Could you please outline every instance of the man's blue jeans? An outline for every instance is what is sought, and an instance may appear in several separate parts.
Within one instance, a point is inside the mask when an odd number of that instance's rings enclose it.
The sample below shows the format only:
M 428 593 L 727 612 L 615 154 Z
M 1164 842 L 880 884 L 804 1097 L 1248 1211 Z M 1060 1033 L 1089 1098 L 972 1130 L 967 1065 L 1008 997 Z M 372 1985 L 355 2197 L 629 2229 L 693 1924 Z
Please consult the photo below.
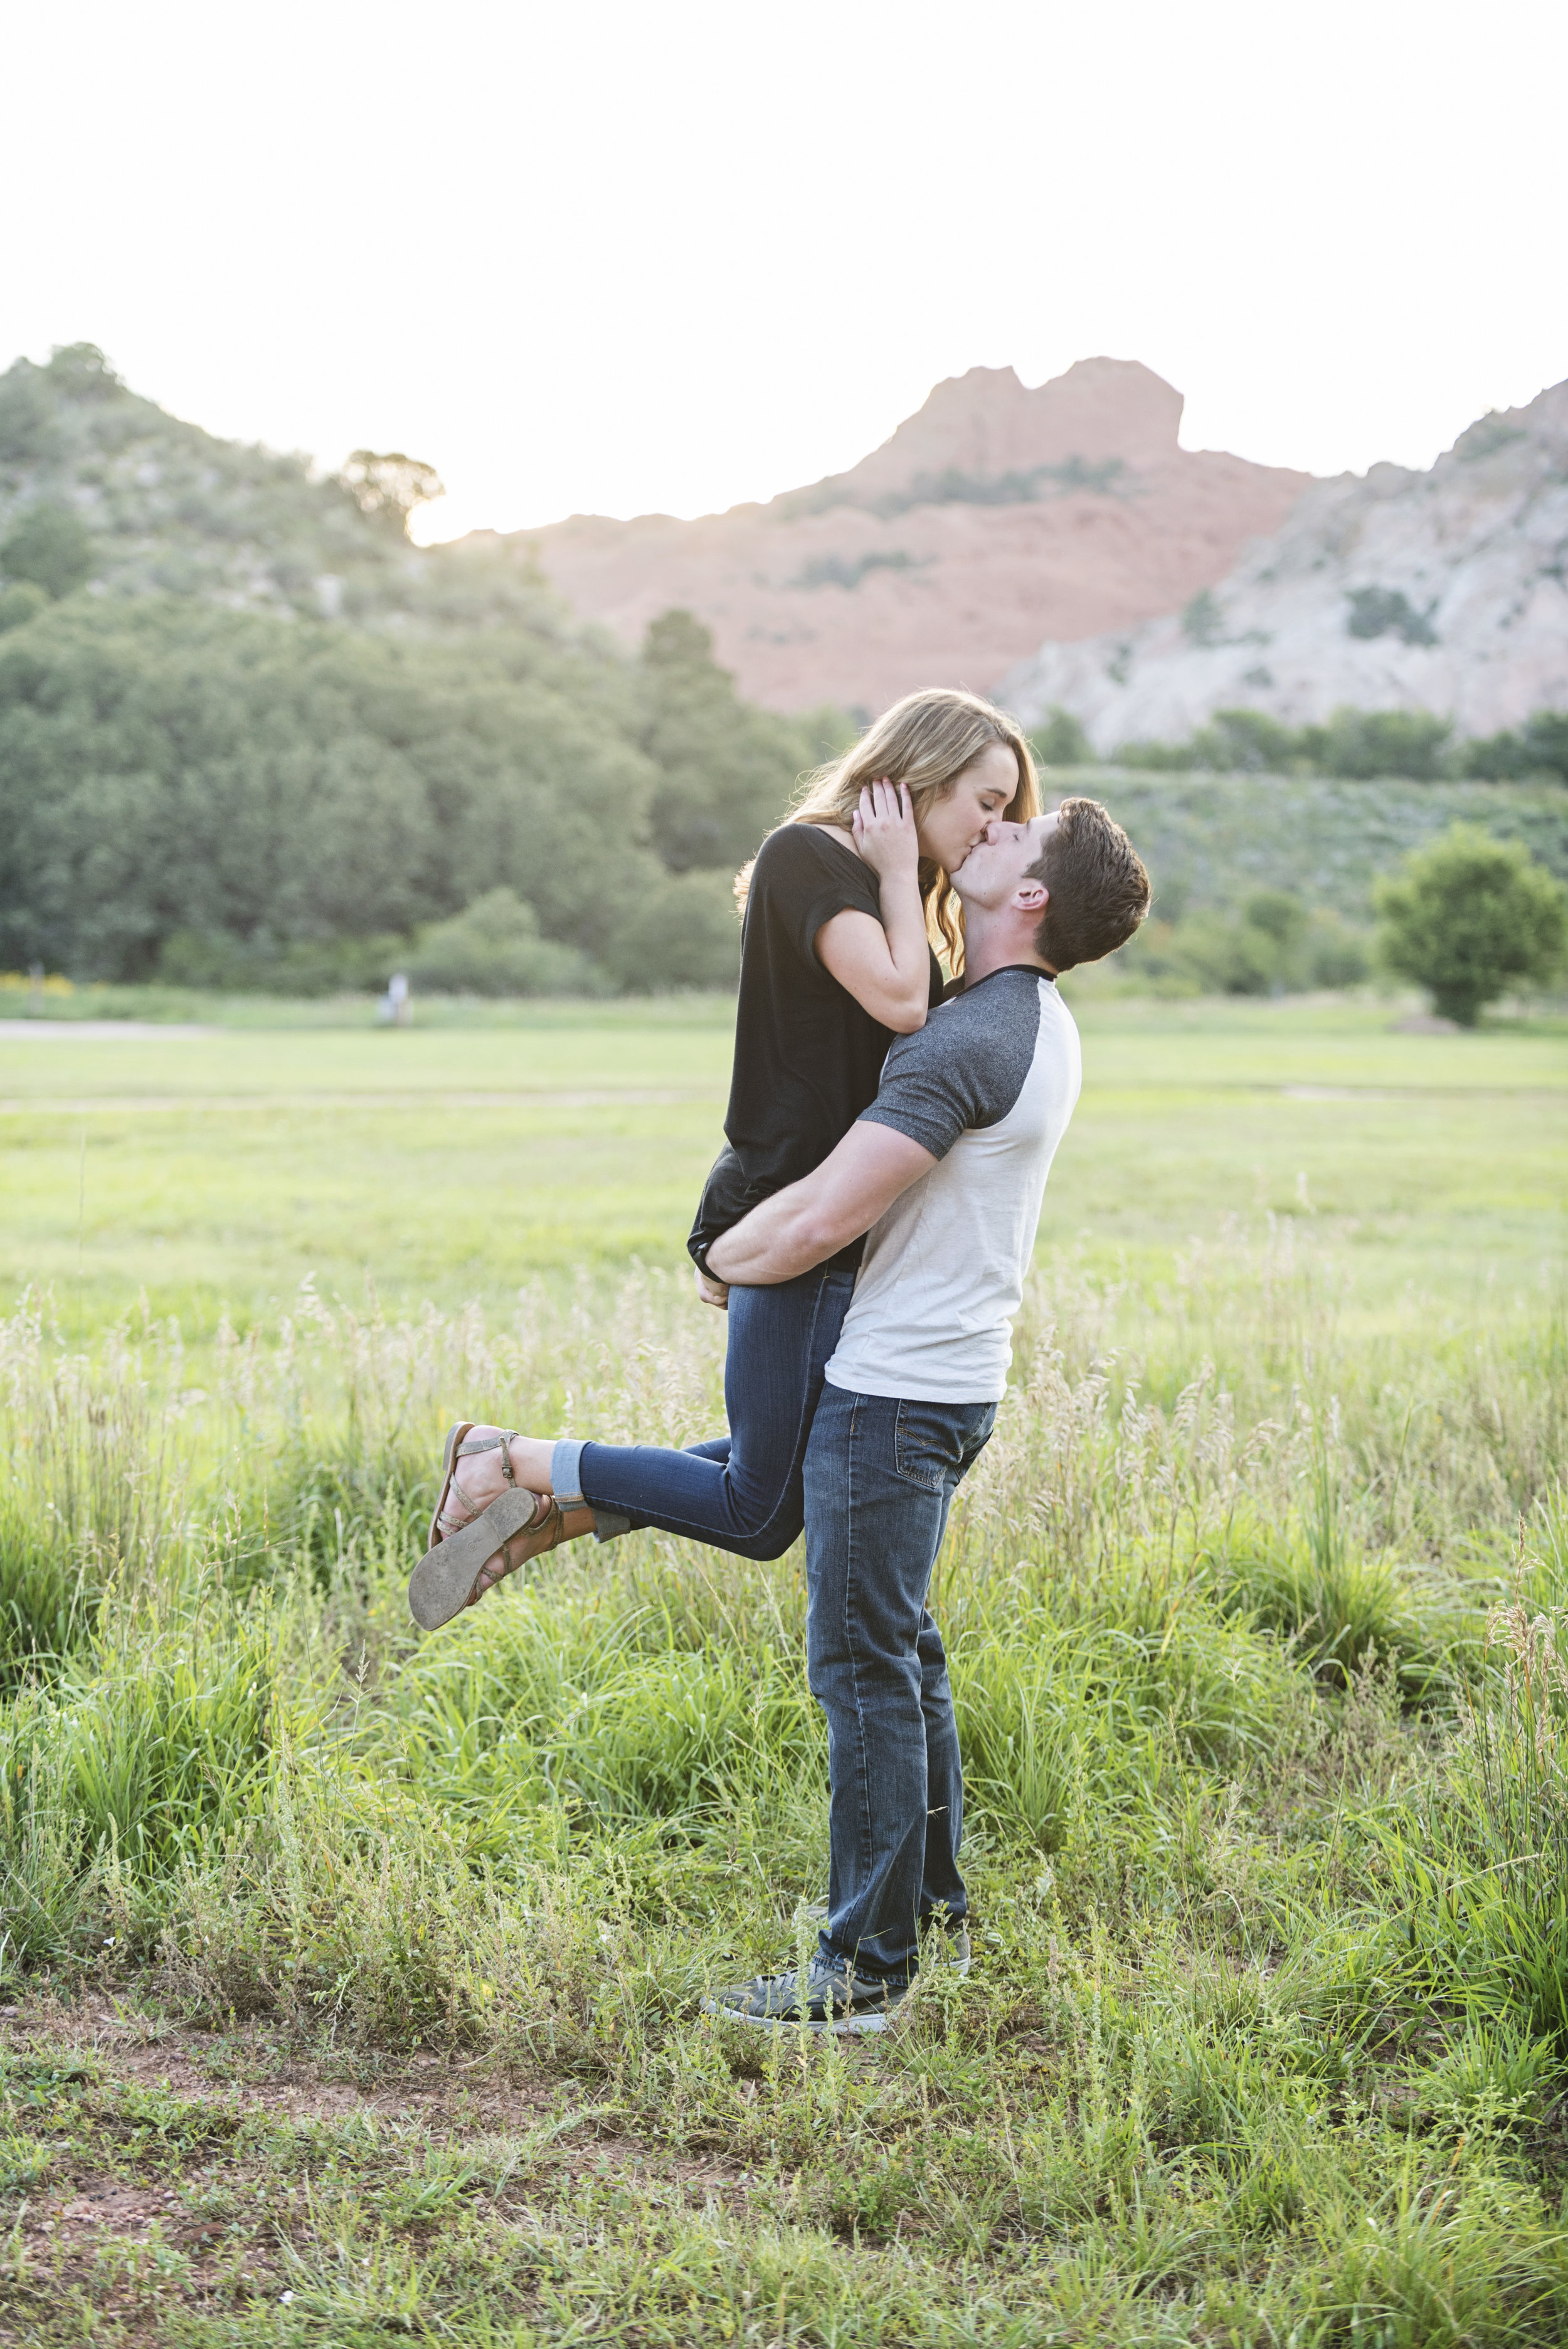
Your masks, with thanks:
M 733 1287 L 729 1293 L 726 1394 L 729 1434 L 682 1450 L 564 1440 L 555 1445 L 551 1478 L 558 1501 L 583 1498 L 617 1529 L 653 1526 L 755 1560 L 777 1558 L 797 1539 L 803 1523 L 802 1470 L 825 1364 L 833 1352 L 854 1286 L 853 1270 L 819 1270 L 769 1287 Z
M 805 1459 L 809 1678 L 828 1723 L 830 1780 L 829 1919 L 820 1946 L 829 1962 L 903 1983 L 918 1965 L 918 1930 L 938 1916 L 953 1921 L 966 1914 L 966 1893 L 957 1868 L 963 1817 L 963 1774 L 943 1641 L 925 1604 L 954 1492 L 990 1436 L 995 1403 L 945 1403 L 853 1394 L 824 1383 Z

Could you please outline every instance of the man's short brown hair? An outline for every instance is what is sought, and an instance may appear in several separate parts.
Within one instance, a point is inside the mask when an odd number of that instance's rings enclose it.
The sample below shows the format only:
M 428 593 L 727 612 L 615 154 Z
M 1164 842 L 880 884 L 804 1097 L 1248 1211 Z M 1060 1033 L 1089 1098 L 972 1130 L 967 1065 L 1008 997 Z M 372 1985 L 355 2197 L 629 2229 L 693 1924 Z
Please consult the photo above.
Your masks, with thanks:
M 1086 797 L 1064 798 L 1057 811 L 1057 820 L 1028 876 L 1044 881 L 1050 896 L 1036 936 L 1036 952 L 1057 972 L 1103 957 L 1121 947 L 1147 916 L 1151 897 L 1150 877 L 1126 833 L 1100 803 Z

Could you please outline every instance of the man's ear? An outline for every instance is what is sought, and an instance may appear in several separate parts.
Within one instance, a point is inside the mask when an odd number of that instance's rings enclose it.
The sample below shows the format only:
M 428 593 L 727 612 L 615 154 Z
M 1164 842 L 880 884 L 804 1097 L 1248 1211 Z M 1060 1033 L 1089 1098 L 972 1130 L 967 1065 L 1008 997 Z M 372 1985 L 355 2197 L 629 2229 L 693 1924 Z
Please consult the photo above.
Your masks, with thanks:
M 1021 883 L 1013 896 L 1012 903 L 1016 909 L 1041 917 L 1049 900 L 1049 890 L 1039 878 L 1030 877 Z

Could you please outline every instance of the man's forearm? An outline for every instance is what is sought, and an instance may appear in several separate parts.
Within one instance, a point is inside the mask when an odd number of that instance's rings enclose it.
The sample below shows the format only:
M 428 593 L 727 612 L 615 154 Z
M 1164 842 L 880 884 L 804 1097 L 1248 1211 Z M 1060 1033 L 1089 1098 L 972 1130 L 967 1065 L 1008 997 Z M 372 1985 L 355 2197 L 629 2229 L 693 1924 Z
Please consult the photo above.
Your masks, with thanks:
M 731 1285 L 775 1285 L 812 1268 L 860 1234 L 851 1231 L 840 1238 L 805 1195 L 810 1183 L 799 1183 L 762 1202 L 707 1250 L 707 1263 L 713 1276 Z
M 814 1172 L 765 1200 L 707 1249 L 707 1261 L 713 1277 L 733 1285 L 776 1285 L 811 1269 L 867 1232 L 899 1195 L 936 1163 L 933 1154 L 903 1134 L 874 1121 L 860 1120 Z

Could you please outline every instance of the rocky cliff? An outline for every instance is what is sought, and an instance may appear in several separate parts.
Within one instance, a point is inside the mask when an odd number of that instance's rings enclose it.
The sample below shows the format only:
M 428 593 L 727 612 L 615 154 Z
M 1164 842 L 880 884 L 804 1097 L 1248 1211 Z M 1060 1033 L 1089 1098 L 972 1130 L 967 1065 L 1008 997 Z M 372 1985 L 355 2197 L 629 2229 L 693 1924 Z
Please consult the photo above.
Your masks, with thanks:
M 1522 408 L 1481 418 L 1426 472 L 1385 464 L 1311 487 L 1269 541 L 1248 550 L 1213 587 L 1137 628 L 1060 629 L 1002 680 L 1001 696 L 1031 719 L 1057 704 L 1078 717 L 1101 751 L 1136 739 L 1181 740 L 1220 708 L 1253 707 L 1295 724 L 1325 719 L 1337 705 L 1427 710 L 1452 717 L 1460 732 L 1482 735 L 1517 724 L 1537 708 L 1568 706 L 1568 381 Z
M 1177 446 L 1182 396 L 1139 364 L 1093 357 L 1032 390 L 1009 369 L 977 368 L 940 385 L 884 444 L 847 472 L 776 499 L 690 522 L 651 514 L 627 523 L 583 516 L 503 541 L 521 560 L 532 555 L 576 610 L 634 643 L 652 616 L 673 605 L 688 607 L 714 631 L 717 654 L 748 697 L 785 710 L 831 701 L 870 712 L 923 683 L 959 683 L 985 690 L 1043 639 L 1097 636 L 1181 605 L 1227 574 L 1249 540 L 1278 528 L 1311 477 Z

